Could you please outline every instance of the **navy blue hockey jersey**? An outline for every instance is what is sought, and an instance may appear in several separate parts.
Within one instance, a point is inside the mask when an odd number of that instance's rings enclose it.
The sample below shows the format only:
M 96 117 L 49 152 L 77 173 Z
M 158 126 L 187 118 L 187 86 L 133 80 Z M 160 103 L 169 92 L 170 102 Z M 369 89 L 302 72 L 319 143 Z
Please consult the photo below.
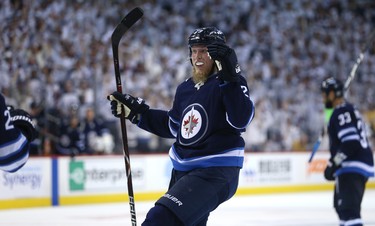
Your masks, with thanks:
M 186 80 L 178 86 L 171 111 L 166 111 L 151 109 L 143 114 L 138 126 L 161 137 L 168 138 L 176 138 L 176 142 L 172 146 L 169 151 L 169 155 L 176 170 L 187 171 L 197 168 L 202 168 L 218 166 L 229 166 L 242 167 L 243 165 L 245 143 L 241 135 L 254 116 L 255 109 L 253 103 L 250 99 L 248 87 L 245 78 L 241 77 L 240 81 L 222 84 L 215 74 L 210 76 L 205 83 L 196 85 L 191 78 Z
M 14 172 L 21 168 L 26 162 L 28 158 L 29 154 L 29 144 L 26 138 L 19 130 L 15 128 L 11 120 L 10 115 L 5 103 L 4 97 L 0 93 L 0 169 L 9 172 Z
M 337 152 L 341 152 L 347 156 L 347 157 L 342 163 L 340 168 L 336 172 L 336 176 L 345 173 L 358 173 L 368 177 L 374 176 L 374 171 L 373 154 L 367 138 L 365 125 L 359 112 L 352 104 L 346 102 L 343 104 L 336 107 L 333 112 L 328 124 L 328 131 L 330 143 L 330 148 L 331 156 L 335 156 Z

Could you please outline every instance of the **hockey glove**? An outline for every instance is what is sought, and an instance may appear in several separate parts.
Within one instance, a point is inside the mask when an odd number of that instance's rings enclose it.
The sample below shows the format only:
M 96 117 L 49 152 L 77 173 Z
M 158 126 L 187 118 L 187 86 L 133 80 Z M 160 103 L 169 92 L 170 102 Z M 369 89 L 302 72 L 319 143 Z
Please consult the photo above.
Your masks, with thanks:
M 142 113 L 143 113 L 149 109 L 149 107 L 142 98 L 134 97 L 128 94 L 122 94 L 119 92 L 115 91 L 110 95 L 106 98 L 111 101 L 110 104 L 111 104 L 112 114 L 116 117 L 120 117 L 123 109 L 124 109 L 124 114 L 126 119 L 128 119 L 133 123 L 137 125 L 139 121 Z
M 326 180 L 331 181 L 335 180 L 335 174 L 336 170 L 340 167 L 339 166 L 335 164 L 334 160 L 331 157 L 328 161 L 327 166 L 324 172 L 324 176 Z
M 22 134 L 27 138 L 29 142 L 32 142 L 37 136 L 37 132 L 33 123 L 32 120 L 31 116 L 25 111 L 21 109 L 13 109 L 8 107 L 11 117 L 11 119 L 15 127 L 21 130 Z
M 238 81 L 241 70 L 240 69 L 235 51 L 233 49 L 229 47 L 225 44 L 219 43 L 214 43 L 207 46 L 208 52 L 210 56 L 213 60 L 221 62 L 220 63 L 222 68 L 218 73 L 219 78 L 223 80 L 223 81 L 230 82 Z

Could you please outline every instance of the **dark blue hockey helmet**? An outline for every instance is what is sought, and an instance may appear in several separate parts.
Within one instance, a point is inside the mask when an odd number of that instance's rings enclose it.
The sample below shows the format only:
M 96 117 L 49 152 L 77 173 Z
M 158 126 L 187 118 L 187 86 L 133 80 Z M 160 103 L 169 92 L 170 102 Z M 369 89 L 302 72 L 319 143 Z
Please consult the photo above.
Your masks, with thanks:
M 199 28 L 194 31 L 189 37 L 188 42 L 189 48 L 190 48 L 194 45 L 200 44 L 207 45 L 211 44 L 215 42 L 224 43 L 226 42 L 226 39 L 224 33 L 220 30 L 215 27 L 206 27 L 202 28 Z
M 224 43 L 226 43 L 226 39 L 224 33 L 220 30 L 215 27 L 202 27 L 204 28 L 199 28 L 194 31 L 189 37 L 188 41 L 189 51 L 189 57 L 191 57 L 192 52 L 191 47 L 195 45 L 207 45 L 211 44 L 215 42 Z M 190 62 L 192 63 L 191 60 L 190 58 Z
M 335 95 L 335 97 L 343 97 L 344 91 L 343 83 L 339 80 L 332 77 L 329 77 L 322 82 L 321 87 L 321 91 L 326 93 L 328 96 L 328 94 L 330 91 L 334 91 Z

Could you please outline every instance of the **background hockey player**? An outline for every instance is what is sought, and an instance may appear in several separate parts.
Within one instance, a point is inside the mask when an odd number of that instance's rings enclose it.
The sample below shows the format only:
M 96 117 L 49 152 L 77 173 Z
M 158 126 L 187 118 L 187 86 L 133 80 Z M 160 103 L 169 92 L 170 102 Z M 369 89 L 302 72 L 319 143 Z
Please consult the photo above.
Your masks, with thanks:
M 21 168 L 28 160 L 29 152 L 29 145 L 36 137 L 37 133 L 32 122 L 30 115 L 22 109 L 13 109 L 7 107 L 5 101 L 4 96 L 0 93 L 0 169 L 7 172 L 14 172 Z
M 169 111 L 150 109 L 143 99 L 133 97 L 128 94 L 123 95 L 117 92 L 112 93 L 109 97 L 113 113 L 118 118 L 121 114 L 121 110 L 125 108 L 125 117 L 143 129 L 165 138 L 176 138 L 175 142 L 169 150 L 169 155 L 173 165 L 173 169 L 168 191 L 156 202 L 154 207 L 150 209 L 142 226 L 157 225 L 169 226 L 174 225 L 206 225 L 210 212 L 234 195 L 237 189 L 240 169 L 243 165 L 245 144 L 241 134 L 254 116 L 254 107 L 251 100 L 246 80 L 242 76 L 235 51 L 226 45 L 226 41 L 223 32 L 214 27 L 206 27 L 195 30 L 188 39 L 191 63 L 193 67 L 193 75 L 179 85 L 176 91 L 173 106 Z
M 365 125 L 359 112 L 354 106 L 346 101 L 343 96 L 344 94 L 343 84 L 338 80 L 332 77 L 323 81 L 321 87 L 325 107 L 334 109 L 328 124 L 328 132 L 330 144 L 329 148 L 331 156 L 325 170 L 324 175 L 327 180 L 335 180 L 334 201 L 334 206 L 340 220 L 340 225 L 344 225 L 359 226 L 363 225 L 360 213 L 362 200 L 368 178 L 374 176 L 373 157 L 372 151 L 368 142 L 366 132 Z

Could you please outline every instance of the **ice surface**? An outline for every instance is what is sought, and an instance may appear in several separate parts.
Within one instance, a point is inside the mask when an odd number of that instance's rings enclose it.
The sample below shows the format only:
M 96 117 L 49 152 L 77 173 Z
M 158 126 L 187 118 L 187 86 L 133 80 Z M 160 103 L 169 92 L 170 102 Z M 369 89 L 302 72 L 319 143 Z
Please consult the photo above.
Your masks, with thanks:
M 208 226 L 338 226 L 338 220 L 335 212 L 332 206 L 332 192 L 309 192 L 307 193 L 294 193 L 262 195 L 236 196 L 222 205 L 212 213 L 208 222 Z M 9 226 L 79 226 L 122 226 L 131 225 L 129 207 L 128 203 L 117 203 L 113 204 L 103 204 L 55 207 L 31 208 L 22 209 L 4 210 L 0 210 L 0 225 Z M 375 226 L 375 190 L 367 190 L 362 205 L 362 217 L 366 226 Z M 141 225 L 149 208 L 153 207 L 153 202 L 136 202 L 135 205 L 138 225 Z

